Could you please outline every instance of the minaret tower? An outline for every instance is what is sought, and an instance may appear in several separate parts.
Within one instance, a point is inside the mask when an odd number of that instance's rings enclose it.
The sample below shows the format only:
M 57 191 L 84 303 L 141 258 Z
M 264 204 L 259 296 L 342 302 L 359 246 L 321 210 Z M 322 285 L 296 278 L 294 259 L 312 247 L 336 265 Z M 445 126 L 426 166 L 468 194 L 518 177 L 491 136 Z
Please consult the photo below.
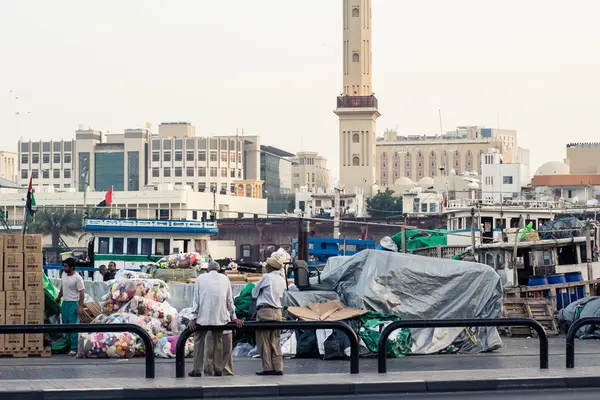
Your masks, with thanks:
M 371 196 L 376 179 L 376 154 L 375 150 L 376 136 L 376 119 L 381 115 L 378 110 L 378 102 L 372 91 L 372 55 L 371 51 L 372 39 L 371 22 L 372 18 L 371 7 L 371 0 L 343 0 L 343 94 L 337 98 L 337 107 L 334 112 L 339 118 L 340 168 L 340 183 L 350 190 L 357 186 L 362 188 L 366 196 Z

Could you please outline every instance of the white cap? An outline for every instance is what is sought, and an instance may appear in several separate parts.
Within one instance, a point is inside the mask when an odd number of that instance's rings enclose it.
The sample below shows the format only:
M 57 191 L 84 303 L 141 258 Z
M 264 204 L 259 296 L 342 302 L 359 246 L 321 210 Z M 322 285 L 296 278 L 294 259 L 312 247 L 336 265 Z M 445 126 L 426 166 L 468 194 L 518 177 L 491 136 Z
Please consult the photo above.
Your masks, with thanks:
M 393 241 L 391 237 L 387 236 L 385 236 L 380 240 L 380 244 L 383 248 L 396 252 L 398 252 L 398 248 L 395 242 Z

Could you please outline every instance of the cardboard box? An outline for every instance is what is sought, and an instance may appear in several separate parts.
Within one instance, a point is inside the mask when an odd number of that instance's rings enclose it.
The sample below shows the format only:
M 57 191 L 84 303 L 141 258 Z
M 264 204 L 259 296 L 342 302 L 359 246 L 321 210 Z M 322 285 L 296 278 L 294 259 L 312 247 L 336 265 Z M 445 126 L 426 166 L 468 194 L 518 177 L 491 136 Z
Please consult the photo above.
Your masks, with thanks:
M 23 256 L 24 259 L 23 272 L 27 273 L 30 272 L 38 272 L 43 271 L 43 253 L 29 253 L 25 252 Z
M 25 324 L 36 325 L 40 325 L 44 323 L 44 310 L 42 309 L 32 309 L 28 310 L 25 310 Z
M 4 349 L 19 349 L 24 347 L 24 334 L 9 334 L 4 336 Z M 7 310 L 5 314 L 6 325 L 19 325 L 24 324 L 25 318 L 25 310 Z
M 45 305 L 45 296 L 44 291 L 25 291 L 25 310 L 34 309 L 44 309 Z
M 0 235 L 0 250 L 1 250 L 0 252 L 3 253 L 4 251 L 4 235 Z
M 8 234 L 4 236 L 3 245 L 4 253 L 23 253 L 23 234 Z
M 34 234 L 26 234 L 23 238 L 23 252 L 28 253 L 42 253 L 42 235 Z
M 25 291 L 36 291 L 43 290 L 43 272 L 41 271 L 39 272 L 31 272 L 25 273 L 24 286 Z
M 4 291 L 4 275 L 1 271 L 0 274 L 0 291 Z M 0 309 L 0 311 L 2 311 L 6 308 L 4 307 Z
M 6 308 L 6 295 L 4 291 L 0 291 L 0 312 L 3 313 Z
M 7 291 L 1 293 L 5 293 L 5 298 L 6 310 L 26 310 L 26 300 L 25 291 Z
M 4 272 L 23 272 L 24 260 L 23 253 L 8 253 L 8 252 L 4 254 Z
M 2 310 L 0 310 L 0 325 L 4 325 L 5 323 L 5 312 L 2 308 Z M 5 335 L 0 335 L 0 349 L 4 349 L 5 347 Z
M 4 290 L 13 291 L 19 291 L 24 290 L 24 277 L 22 272 L 7 272 L 3 274 L 4 276 Z

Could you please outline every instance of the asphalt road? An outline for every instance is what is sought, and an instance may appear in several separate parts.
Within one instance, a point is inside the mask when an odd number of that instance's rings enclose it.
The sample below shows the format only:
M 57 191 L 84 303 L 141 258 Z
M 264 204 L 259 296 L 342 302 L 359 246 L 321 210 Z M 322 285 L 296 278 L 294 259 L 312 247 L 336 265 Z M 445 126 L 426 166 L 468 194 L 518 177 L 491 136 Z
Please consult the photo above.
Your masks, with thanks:
M 562 400 L 571 398 L 579 400 L 590 400 L 599 398 L 599 394 L 597 389 L 583 389 L 579 390 L 543 390 L 519 391 L 472 392 L 448 393 L 410 394 L 361 395 L 349 396 L 311 396 L 311 400 L 331 400 L 335 399 L 370 400 L 425 400 L 429 399 L 434 400 L 473 400 L 477 399 L 494 400 L 518 399 L 537 400 Z M 268 399 L 277 400 L 305 400 L 307 397 L 276 397 Z M 244 400 L 264 400 L 264 398 L 246 398 L 245 396 Z

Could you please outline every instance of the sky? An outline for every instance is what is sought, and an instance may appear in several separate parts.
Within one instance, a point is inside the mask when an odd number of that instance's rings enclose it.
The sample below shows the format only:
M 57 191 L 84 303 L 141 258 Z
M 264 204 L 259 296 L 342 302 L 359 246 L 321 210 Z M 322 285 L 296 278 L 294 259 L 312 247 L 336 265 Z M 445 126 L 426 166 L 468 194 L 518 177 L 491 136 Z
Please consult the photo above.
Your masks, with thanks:
M 333 111 L 337 94 L 341 93 L 342 0 L 176 0 L 109 0 L 92 2 L 77 0 L 0 0 L 0 124 L 2 128 L 0 150 L 16 151 L 18 139 L 71 139 L 79 124 L 116 133 L 151 122 L 155 130 L 162 121 L 192 121 L 199 136 L 236 134 L 261 135 L 263 143 L 291 151 L 317 151 L 329 158 L 329 167 L 338 175 L 338 123 Z M 439 133 L 439 109 L 444 132 L 462 124 L 517 129 L 521 146 L 531 149 L 532 169 L 550 160 L 564 160 L 566 142 L 598 141 L 600 121 L 600 26 L 597 22 L 600 6 L 597 0 L 560 1 L 556 0 L 421 0 L 417 1 L 373 0 L 373 86 L 382 115 L 377 124 L 378 136 L 387 128 L 397 128 L 400 134 Z

